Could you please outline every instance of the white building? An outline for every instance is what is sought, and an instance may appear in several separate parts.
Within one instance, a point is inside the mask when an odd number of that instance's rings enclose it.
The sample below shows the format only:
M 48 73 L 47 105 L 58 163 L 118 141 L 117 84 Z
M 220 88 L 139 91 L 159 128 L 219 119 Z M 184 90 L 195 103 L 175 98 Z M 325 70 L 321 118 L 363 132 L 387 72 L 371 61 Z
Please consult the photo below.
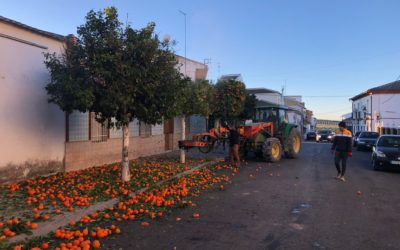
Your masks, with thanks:
M 271 103 L 277 105 L 284 105 L 284 99 L 281 93 L 277 91 L 265 88 L 248 88 L 247 90 L 249 94 L 254 94 L 259 101 L 263 101 L 269 103 Z
M 228 75 L 223 75 L 217 80 L 220 81 L 225 81 L 232 80 L 237 81 L 244 82 L 242 77 L 241 74 L 226 74 Z
M 4 17 L 0 16 L 0 129 L 2 133 L 0 139 L 0 182 L 28 178 L 40 175 L 64 171 L 83 169 L 88 167 L 121 161 L 121 145 L 122 131 L 115 129 L 110 129 L 94 120 L 94 113 L 83 113 L 77 112 L 67 115 L 55 105 L 47 102 L 48 98 L 45 87 L 49 81 L 49 73 L 44 63 L 45 59 L 43 53 L 47 52 L 61 54 L 64 50 L 65 40 L 64 36 L 40 30 Z M 182 130 L 180 118 L 176 117 L 154 126 L 135 121 L 130 124 L 130 136 L 129 157 L 133 159 L 141 156 L 155 154 L 177 149 Z M 207 66 L 203 63 L 177 56 L 181 71 L 193 80 L 206 78 L 207 73 Z M 205 118 L 199 117 L 189 117 L 187 124 L 186 133 L 194 133 L 201 132 L 206 129 Z
M 308 132 L 307 128 L 303 127 L 304 125 L 304 119 L 306 110 L 305 107 L 304 102 L 302 102 L 302 97 L 300 96 L 284 96 L 284 102 L 285 106 L 286 106 L 297 111 L 302 115 L 300 116 L 295 113 L 290 113 L 289 116 L 289 122 L 297 125 L 302 128 L 303 133 L 304 132 Z
M 44 63 L 43 53 L 50 52 L 60 53 L 63 49 L 64 43 L 64 36 L 40 30 L 0 16 L 0 131 L 2 131 L 0 143 L 0 169 L 12 169 L 12 171 L 20 171 L 19 175 L 31 176 L 32 172 L 56 172 L 62 170 L 65 150 L 65 114 L 56 105 L 48 103 L 45 87 L 49 80 L 49 75 Z M 0 181 L 10 177 L 8 175 L 0 174 Z M 22 166 L 31 166 L 28 169 Z
M 381 134 L 400 134 L 400 81 L 396 81 L 387 84 L 372 88 L 355 96 L 350 99 L 352 102 L 353 133 L 360 131 L 369 131 L 378 132 Z

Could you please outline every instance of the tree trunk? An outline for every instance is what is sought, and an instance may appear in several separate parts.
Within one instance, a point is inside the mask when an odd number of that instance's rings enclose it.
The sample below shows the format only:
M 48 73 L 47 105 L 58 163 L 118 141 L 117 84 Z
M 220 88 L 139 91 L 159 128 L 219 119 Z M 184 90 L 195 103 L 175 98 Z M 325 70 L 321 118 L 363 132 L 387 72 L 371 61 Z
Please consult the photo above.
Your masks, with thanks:
M 214 128 L 219 128 L 221 124 L 220 123 L 220 118 L 215 118 L 214 123 Z
M 129 162 L 128 156 L 129 140 L 129 126 L 127 125 L 123 125 L 123 138 L 122 157 L 122 181 L 127 182 L 131 181 L 130 180 L 131 175 L 130 177 Z
M 182 130 L 181 140 L 185 140 L 186 138 L 186 130 L 185 132 L 186 123 L 185 116 L 182 116 L 181 120 L 181 124 Z M 185 163 L 185 151 L 184 149 L 180 149 L 180 163 Z

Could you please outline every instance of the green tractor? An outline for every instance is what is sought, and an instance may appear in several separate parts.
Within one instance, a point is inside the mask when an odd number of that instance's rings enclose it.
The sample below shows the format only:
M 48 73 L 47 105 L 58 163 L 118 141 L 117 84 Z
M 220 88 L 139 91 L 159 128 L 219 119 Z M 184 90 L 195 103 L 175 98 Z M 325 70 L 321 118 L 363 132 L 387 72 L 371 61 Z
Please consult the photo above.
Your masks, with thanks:
M 242 157 L 246 156 L 248 152 L 253 151 L 256 155 L 256 156 L 264 158 L 267 162 L 278 162 L 284 154 L 288 158 L 297 158 L 301 149 L 301 143 L 302 139 L 300 131 L 301 127 L 297 125 L 289 123 L 289 115 L 293 118 L 301 121 L 301 113 L 284 106 L 268 106 L 266 107 L 256 107 L 255 116 L 252 123 L 242 126 L 240 131 L 241 137 L 240 147 L 239 151 Z
M 255 111 L 255 116 L 252 122 L 239 127 L 240 139 L 239 152 L 242 159 L 245 158 L 248 152 L 254 152 L 256 156 L 264 158 L 267 162 L 278 162 L 284 154 L 287 158 L 297 158 L 301 149 L 301 134 L 298 125 L 288 123 L 290 115 L 293 120 L 301 120 L 302 116 L 298 111 L 290 109 L 284 106 L 269 106 L 267 107 L 257 107 Z M 210 152 L 223 142 L 222 141 L 227 139 L 226 134 L 230 132 L 224 128 L 213 128 L 208 132 L 193 135 L 193 139 L 189 140 L 179 141 L 179 147 L 187 150 L 191 148 L 198 148 L 201 152 L 206 153 Z

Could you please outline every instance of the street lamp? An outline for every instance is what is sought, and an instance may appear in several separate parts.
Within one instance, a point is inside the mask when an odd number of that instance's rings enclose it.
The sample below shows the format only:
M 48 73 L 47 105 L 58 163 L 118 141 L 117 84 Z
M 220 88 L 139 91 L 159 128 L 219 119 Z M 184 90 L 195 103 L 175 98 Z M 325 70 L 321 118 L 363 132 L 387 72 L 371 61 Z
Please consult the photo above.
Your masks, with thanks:
M 187 75 L 186 66 L 186 13 L 180 10 L 179 11 L 184 17 L 185 28 L 184 35 L 185 36 L 184 39 L 185 43 L 184 48 L 185 64 L 185 76 L 187 76 L 186 73 Z
M 180 10 L 179 11 L 183 16 L 184 14 L 185 28 L 185 34 L 184 32 L 185 38 L 185 49 L 184 51 L 185 57 L 184 61 L 185 65 L 185 77 L 187 77 L 186 64 L 187 66 L 186 59 L 187 61 L 186 50 L 186 13 Z M 181 136 L 182 140 L 185 140 L 186 134 L 186 129 L 185 131 L 186 126 L 185 117 L 184 115 L 181 119 L 182 134 Z M 185 153 L 184 149 L 181 149 L 180 152 L 180 163 L 185 163 Z

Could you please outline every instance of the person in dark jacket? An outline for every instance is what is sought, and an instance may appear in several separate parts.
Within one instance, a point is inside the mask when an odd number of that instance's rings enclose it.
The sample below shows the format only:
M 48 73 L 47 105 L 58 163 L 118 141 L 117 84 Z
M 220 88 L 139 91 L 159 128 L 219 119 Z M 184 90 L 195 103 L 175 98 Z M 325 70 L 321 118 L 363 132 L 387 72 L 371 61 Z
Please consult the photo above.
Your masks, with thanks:
M 345 180 L 344 174 L 345 175 L 347 159 L 352 156 L 352 135 L 350 131 L 346 129 L 346 125 L 343 121 L 338 124 L 339 128 L 335 135 L 331 149 L 335 156 L 334 161 L 338 174 L 336 178 L 344 182 Z
M 239 167 L 240 165 L 239 149 L 240 135 L 238 128 L 235 126 L 228 126 L 229 134 L 229 159 L 232 166 Z

